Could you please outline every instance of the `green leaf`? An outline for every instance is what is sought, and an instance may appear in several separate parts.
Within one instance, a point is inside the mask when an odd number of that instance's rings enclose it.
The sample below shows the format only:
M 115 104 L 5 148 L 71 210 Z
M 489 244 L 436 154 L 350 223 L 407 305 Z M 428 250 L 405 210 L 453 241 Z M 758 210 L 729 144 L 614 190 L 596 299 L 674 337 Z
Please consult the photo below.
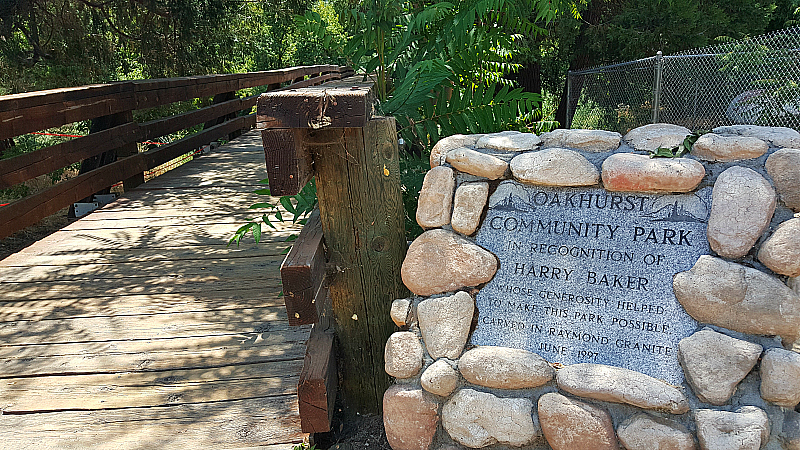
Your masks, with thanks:
M 296 210 L 294 206 L 291 202 L 291 197 L 289 196 L 282 196 L 279 201 L 280 201 L 281 205 L 290 213 L 294 215 L 296 215 Z
M 265 188 L 267 189 L 259 189 L 252 192 L 259 195 L 271 195 L 271 192 L 269 188 Z
M 269 203 L 256 203 L 249 206 L 249 209 L 268 208 L 273 207 L 275 206 Z
M 254 235 L 255 243 L 258 244 L 260 242 L 262 233 L 261 226 L 261 225 L 257 223 L 253 224 L 255 225 L 252 229 L 253 237 Z

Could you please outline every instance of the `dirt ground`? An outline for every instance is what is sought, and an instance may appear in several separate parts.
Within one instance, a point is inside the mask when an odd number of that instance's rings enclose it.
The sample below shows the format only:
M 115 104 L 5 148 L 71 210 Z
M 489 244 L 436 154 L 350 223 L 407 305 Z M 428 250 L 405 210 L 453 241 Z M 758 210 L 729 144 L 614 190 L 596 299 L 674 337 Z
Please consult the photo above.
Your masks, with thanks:
M 358 415 L 353 418 L 344 419 L 340 414 L 334 414 L 331 432 L 327 433 L 316 434 L 314 442 L 318 450 L 391 450 L 385 434 L 382 417 L 378 415 Z

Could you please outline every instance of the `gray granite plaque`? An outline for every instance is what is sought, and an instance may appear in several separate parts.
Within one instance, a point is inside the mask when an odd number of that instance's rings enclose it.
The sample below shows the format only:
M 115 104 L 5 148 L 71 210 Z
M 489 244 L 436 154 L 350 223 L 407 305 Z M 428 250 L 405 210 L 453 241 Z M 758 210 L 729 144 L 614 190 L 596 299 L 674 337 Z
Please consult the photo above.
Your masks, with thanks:
M 586 362 L 613 365 L 635 370 L 674 384 L 683 382 L 683 374 L 677 359 L 677 342 L 694 332 L 698 324 L 681 308 L 673 293 L 672 280 L 676 273 L 690 269 L 701 255 L 709 253 L 706 231 L 710 202 L 710 188 L 692 194 L 668 195 L 611 192 L 596 188 L 548 188 L 505 181 L 490 198 L 488 212 L 477 236 L 477 243 L 497 255 L 500 265 L 497 275 L 477 294 L 478 324 L 470 342 L 476 345 L 495 345 L 525 349 L 539 354 L 550 362 L 569 364 Z

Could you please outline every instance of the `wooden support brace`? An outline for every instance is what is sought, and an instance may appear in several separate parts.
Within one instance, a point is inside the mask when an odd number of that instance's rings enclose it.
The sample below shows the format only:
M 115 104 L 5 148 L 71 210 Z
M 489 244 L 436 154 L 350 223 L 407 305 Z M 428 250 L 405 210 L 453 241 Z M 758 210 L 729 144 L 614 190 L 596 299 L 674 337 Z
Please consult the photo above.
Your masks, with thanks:
M 330 431 L 337 389 L 336 359 L 334 349 L 334 335 L 332 330 L 327 330 L 319 324 L 314 324 L 308 342 L 303 366 L 297 388 L 299 409 L 301 421 L 301 430 L 305 433 L 318 433 Z
M 262 131 L 262 140 L 264 148 L 270 192 L 272 196 L 296 195 L 313 176 L 311 153 L 304 147 L 302 140 L 302 129 L 268 129 Z
M 285 303 L 290 326 L 316 323 L 322 314 L 322 308 L 327 290 L 322 288 L 325 275 L 325 255 L 323 243 L 323 232 L 320 217 L 319 210 L 315 210 L 309 218 L 282 264 L 280 269 Z

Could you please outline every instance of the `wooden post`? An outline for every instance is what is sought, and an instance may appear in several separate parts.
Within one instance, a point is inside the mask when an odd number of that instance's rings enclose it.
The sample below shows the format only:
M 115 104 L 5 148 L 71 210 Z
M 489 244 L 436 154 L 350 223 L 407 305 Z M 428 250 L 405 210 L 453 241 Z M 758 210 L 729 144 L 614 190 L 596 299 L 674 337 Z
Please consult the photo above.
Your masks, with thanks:
M 382 394 L 389 387 L 390 379 L 384 369 L 384 345 L 394 328 L 389 315 L 392 300 L 408 295 L 400 277 L 400 267 L 406 251 L 404 228 L 404 213 L 400 187 L 398 150 L 394 118 L 373 118 L 362 128 L 346 128 L 309 131 L 306 143 L 313 152 L 322 223 L 328 248 L 329 266 L 333 272 L 330 288 L 338 347 L 338 357 L 341 374 L 341 390 L 346 406 L 362 413 L 380 413 Z
M 384 345 L 394 328 L 389 315 L 392 300 L 407 296 L 407 291 L 400 278 L 400 268 L 407 248 L 404 231 L 404 212 L 400 188 L 399 161 L 395 120 L 390 117 L 373 117 L 373 99 L 372 85 L 349 80 L 314 87 L 263 94 L 258 101 L 259 128 L 300 128 L 299 144 L 291 148 L 309 153 L 312 157 L 328 263 L 327 277 L 332 305 L 343 402 L 349 412 L 380 413 L 383 395 L 391 380 L 384 370 Z
M 81 162 L 81 166 L 79 170 L 79 174 L 83 174 L 114 162 L 119 158 L 136 155 L 138 152 L 138 147 L 136 143 L 131 143 L 118 148 L 112 149 L 95 156 L 86 159 Z M 96 118 L 92 120 L 90 128 L 90 133 L 96 133 L 111 128 L 128 123 L 133 122 L 133 116 L 131 110 Z M 126 191 L 144 182 L 144 173 L 133 176 L 123 181 L 123 187 Z M 70 206 L 68 213 L 68 217 L 75 217 L 74 206 Z M 94 194 L 109 194 L 110 188 L 106 188 Z M 93 194 L 81 200 L 83 202 L 91 202 Z

